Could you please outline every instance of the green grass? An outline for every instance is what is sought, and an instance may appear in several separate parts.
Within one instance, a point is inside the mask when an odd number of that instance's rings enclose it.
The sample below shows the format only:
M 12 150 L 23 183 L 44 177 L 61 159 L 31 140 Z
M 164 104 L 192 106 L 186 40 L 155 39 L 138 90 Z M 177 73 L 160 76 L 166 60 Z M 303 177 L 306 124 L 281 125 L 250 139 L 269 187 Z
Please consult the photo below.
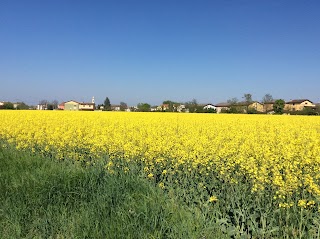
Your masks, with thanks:
M 224 236 L 214 222 L 209 220 L 196 208 L 188 208 L 178 199 L 165 193 L 147 180 L 138 176 L 135 172 L 124 174 L 107 174 L 103 167 L 98 165 L 85 168 L 79 164 L 63 161 L 54 161 L 48 158 L 29 154 L 25 152 L 19 152 L 11 148 L 0 147 L 0 238 L 216 238 L 220 238 Z
M 8 145 L 0 144 L 0 238 L 136 238 L 194 238 L 198 239 L 219 238 L 320 238 L 320 214 L 316 207 L 306 210 L 294 206 L 288 209 L 281 209 L 273 198 L 273 188 L 257 193 L 252 193 L 250 182 L 243 177 L 238 184 L 232 184 L 220 179 L 214 173 L 205 178 L 188 171 L 187 168 L 181 168 L 181 175 L 177 178 L 166 177 L 164 191 L 158 187 L 158 182 L 159 175 L 152 180 L 147 179 L 142 165 L 138 165 L 134 163 L 115 166 L 112 175 L 104 168 L 109 158 L 102 159 L 98 163 L 90 166 L 69 160 L 60 161 L 28 152 L 19 151 Z M 207 199 L 212 195 L 217 196 L 219 200 L 211 204 Z M 131 169 L 126 173 L 122 170 L 126 167 Z M 119 158 L 119 163 L 125 162 Z

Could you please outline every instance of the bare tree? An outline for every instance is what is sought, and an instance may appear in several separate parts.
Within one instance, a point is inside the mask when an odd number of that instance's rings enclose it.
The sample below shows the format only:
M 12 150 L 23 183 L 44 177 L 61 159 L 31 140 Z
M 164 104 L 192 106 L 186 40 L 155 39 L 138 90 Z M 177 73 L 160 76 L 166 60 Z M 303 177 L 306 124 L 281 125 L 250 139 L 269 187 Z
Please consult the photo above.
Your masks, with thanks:
M 248 93 L 246 93 L 246 95 L 245 93 L 243 97 L 246 103 L 251 103 L 253 101 L 252 98 L 252 94 Z
M 48 100 L 42 99 L 44 100 L 40 100 L 39 103 L 41 105 L 47 105 L 49 103 Z
M 262 100 L 263 103 L 268 103 L 273 101 L 273 98 L 271 94 L 267 93 L 267 95 L 266 93 Z
M 53 105 L 53 109 L 57 109 L 59 104 L 57 100 L 53 100 L 51 104 Z
M 227 99 L 227 103 L 229 103 L 231 105 L 236 105 L 238 103 L 238 99 L 235 97 L 233 98 L 232 98 L 228 100 Z

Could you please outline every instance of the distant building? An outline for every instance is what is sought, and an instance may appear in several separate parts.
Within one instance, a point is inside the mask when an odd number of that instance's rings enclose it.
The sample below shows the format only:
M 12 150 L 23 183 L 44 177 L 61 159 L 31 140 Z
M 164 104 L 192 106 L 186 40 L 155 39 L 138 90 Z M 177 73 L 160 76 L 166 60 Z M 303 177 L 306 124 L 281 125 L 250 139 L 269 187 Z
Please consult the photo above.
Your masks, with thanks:
M 38 110 L 47 110 L 47 105 L 45 104 L 38 104 L 36 108 Z
M 275 102 L 273 101 L 269 101 L 271 102 L 267 102 L 263 103 L 263 111 L 266 113 L 270 113 L 268 114 L 273 113 L 274 113 L 274 104 Z
M 222 113 L 221 112 L 229 110 L 231 106 L 231 104 L 227 103 L 219 103 L 215 105 L 216 109 L 217 114 L 218 113 Z
M 247 113 L 248 110 L 254 110 L 258 112 L 264 112 L 264 107 L 262 103 L 261 105 L 261 103 L 257 101 L 252 101 L 254 102 L 240 102 L 235 105 L 238 106 L 243 107 L 243 112 L 246 113 Z
M 285 103 L 285 107 L 284 110 L 289 111 L 300 111 L 304 109 L 305 108 L 315 108 L 316 106 L 313 102 L 307 99 L 294 99 L 296 100 L 292 100 Z
M 94 96 L 91 103 L 82 102 L 78 102 L 73 100 L 68 101 L 64 103 L 64 110 L 73 111 L 94 111 L 95 109 Z
M 186 106 L 183 104 L 179 104 L 181 105 L 177 105 L 176 108 L 177 112 L 185 112 L 186 110 Z
M 65 102 L 62 102 L 62 103 L 58 105 L 58 109 L 60 110 L 64 110 L 65 106 Z
M 119 105 L 111 105 L 111 110 L 114 111 L 120 111 L 121 110 L 121 106 Z
M 216 110 L 216 106 L 215 106 L 212 104 L 205 104 L 203 108 L 203 110 L 208 110 L 213 109 L 211 110 Z

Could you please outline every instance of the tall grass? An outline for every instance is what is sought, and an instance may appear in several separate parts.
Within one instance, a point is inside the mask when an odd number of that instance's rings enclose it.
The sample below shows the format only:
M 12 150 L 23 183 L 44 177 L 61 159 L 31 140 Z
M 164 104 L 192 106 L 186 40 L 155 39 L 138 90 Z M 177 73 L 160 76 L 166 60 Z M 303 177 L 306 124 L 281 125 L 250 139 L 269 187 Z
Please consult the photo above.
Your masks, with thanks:
M 226 237 L 214 221 L 210 220 L 194 207 L 188 207 L 177 198 L 164 192 L 145 179 L 141 177 L 135 172 L 110 174 L 100 165 L 91 166 L 86 168 L 75 163 L 63 161 L 54 161 L 48 158 L 17 151 L 9 147 L 0 147 L 0 238 L 205 238 Z

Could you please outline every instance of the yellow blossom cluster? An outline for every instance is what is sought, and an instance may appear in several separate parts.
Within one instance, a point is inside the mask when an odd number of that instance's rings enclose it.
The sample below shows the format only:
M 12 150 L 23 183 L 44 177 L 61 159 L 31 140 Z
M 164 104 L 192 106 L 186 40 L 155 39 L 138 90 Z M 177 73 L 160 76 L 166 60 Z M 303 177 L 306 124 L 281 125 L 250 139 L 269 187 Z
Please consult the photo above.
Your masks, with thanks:
M 76 160 L 91 161 L 107 155 L 111 160 L 106 167 L 111 172 L 116 165 L 116 158 L 128 162 L 137 162 L 143 165 L 145 173 L 149 178 L 153 178 L 157 175 L 164 177 L 171 175 L 180 175 L 182 169 L 191 172 L 196 171 L 198 175 L 207 176 L 214 171 L 226 181 L 237 184 L 239 176 L 243 176 L 252 183 L 252 192 L 261 192 L 267 187 L 272 187 L 276 192 L 274 197 L 282 199 L 300 190 L 304 190 L 316 198 L 320 198 L 320 117 L 259 115 L 190 114 L 166 113 L 85 112 L 47 111 L 0 111 L 0 139 L 15 144 L 17 148 L 29 148 L 36 152 L 46 153 L 58 159 L 69 158 Z M 309 203 L 300 201 L 299 205 L 303 207 Z M 287 207 L 291 205 L 281 204 L 281 207 Z M 165 184 L 159 184 L 162 189 Z

